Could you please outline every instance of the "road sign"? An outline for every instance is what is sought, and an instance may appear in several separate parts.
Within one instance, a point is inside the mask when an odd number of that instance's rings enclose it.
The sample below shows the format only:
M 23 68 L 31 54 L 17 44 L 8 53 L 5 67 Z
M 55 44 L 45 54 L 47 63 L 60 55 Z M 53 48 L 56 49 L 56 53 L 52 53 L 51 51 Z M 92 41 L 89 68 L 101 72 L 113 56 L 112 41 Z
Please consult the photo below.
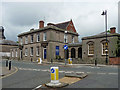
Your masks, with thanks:
M 67 50 L 68 48 L 68 46 L 66 45 L 64 45 L 64 49 Z
M 51 72 L 52 73 L 56 72 L 55 71 L 52 67 Z

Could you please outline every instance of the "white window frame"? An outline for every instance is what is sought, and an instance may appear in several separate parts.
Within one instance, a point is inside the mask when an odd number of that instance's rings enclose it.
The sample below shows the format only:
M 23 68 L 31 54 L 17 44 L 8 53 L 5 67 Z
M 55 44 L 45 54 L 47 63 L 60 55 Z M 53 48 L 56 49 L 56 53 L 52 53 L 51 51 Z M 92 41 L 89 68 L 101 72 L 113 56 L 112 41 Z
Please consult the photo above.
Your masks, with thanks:
M 37 34 L 37 42 L 41 41 L 40 40 L 40 34 L 41 33 Z
M 47 41 L 47 33 L 45 31 L 43 34 L 43 41 Z
M 72 43 L 74 43 L 74 36 L 72 36 Z
M 64 34 L 64 43 L 67 43 L 69 41 L 67 40 L 68 38 L 67 34 Z
M 105 43 L 107 42 L 103 42 L 102 44 L 101 42 L 102 48 L 102 55 L 105 55 L 106 55 L 106 53 L 104 54 L 103 51 L 103 43 Z M 108 53 L 107 54 L 108 56 Z
M 31 35 L 31 43 L 33 43 L 34 39 L 34 35 Z
M 14 57 L 14 51 L 12 51 L 12 57 Z
M 25 48 L 25 56 L 29 55 L 28 54 L 28 50 L 29 49 Z
M 28 36 L 25 36 L 25 44 L 28 44 Z
M 16 56 L 17 58 L 17 54 L 18 54 L 16 49 Z
M 93 56 L 95 54 L 89 54 L 89 48 L 90 44 L 88 44 L 88 54 L 89 56 Z M 93 44 L 92 42 L 93 46 L 95 45 Z
M 30 57 L 31 55 L 32 57 L 34 52 L 31 52 L 35 50 L 31 50 L 34 48 L 32 46 L 30 49 Z
M 39 56 L 40 52 L 39 51 L 39 46 L 37 46 L 36 49 L 36 56 Z

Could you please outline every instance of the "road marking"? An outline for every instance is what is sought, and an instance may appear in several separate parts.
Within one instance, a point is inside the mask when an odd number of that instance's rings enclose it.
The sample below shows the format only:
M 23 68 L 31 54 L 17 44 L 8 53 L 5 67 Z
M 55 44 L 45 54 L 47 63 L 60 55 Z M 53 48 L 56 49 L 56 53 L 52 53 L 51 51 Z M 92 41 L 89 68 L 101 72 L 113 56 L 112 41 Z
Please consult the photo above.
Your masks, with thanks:
M 88 72 L 86 73 L 90 73 L 92 72 Z
M 65 71 L 59 71 L 59 73 L 65 73 Z
M 109 73 L 107 74 L 114 75 L 118 75 L 118 73 Z
M 17 69 L 19 68 L 15 67 L 16 70 L 13 72 L 9 74 L 2 77 L 0 77 L 0 79 L 7 77 L 17 72 L 19 70 Z
M 99 74 L 107 74 L 105 73 L 96 73 Z
M 34 90 L 39 89 L 42 85 L 37 86 L 35 89 L 31 89 Z

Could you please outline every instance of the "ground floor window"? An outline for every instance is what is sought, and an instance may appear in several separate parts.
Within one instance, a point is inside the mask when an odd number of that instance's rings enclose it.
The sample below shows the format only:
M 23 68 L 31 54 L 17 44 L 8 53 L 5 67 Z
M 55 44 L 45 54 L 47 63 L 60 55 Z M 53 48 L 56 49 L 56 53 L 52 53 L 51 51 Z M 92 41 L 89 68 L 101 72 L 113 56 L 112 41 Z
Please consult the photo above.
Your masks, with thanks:
M 80 46 L 78 49 L 78 58 L 82 58 L 82 48 Z
M 36 55 L 39 56 L 39 46 L 37 46 L 36 49 Z
M 106 55 L 106 52 L 108 56 L 108 43 L 104 42 L 103 44 L 102 42 L 102 55 Z
M 33 56 L 33 47 L 29 48 L 32 49 L 30 51 L 30 55 Z
M 25 56 L 29 55 L 28 54 L 28 50 L 29 49 L 25 48 Z
M 92 43 L 90 44 L 88 44 L 88 55 L 94 55 L 94 44 Z

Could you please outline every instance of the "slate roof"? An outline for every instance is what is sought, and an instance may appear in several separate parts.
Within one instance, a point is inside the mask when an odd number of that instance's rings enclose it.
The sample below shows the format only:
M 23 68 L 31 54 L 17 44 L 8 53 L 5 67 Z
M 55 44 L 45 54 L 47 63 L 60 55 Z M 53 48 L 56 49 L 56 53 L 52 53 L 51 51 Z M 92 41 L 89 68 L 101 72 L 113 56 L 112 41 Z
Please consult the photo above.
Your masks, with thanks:
M 18 44 L 16 42 L 9 40 L 0 40 L 0 45 L 13 45 L 17 46 Z
M 82 38 L 82 40 L 90 39 L 101 38 L 106 37 L 106 33 L 105 32 L 101 32 L 103 33 L 100 33 L 96 35 L 85 37 Z M 118 33 L 114 33 L 112 34 L 108 32 L 107 35 L 107 37 L 118 36 L 120 36 L 120 34 Z

